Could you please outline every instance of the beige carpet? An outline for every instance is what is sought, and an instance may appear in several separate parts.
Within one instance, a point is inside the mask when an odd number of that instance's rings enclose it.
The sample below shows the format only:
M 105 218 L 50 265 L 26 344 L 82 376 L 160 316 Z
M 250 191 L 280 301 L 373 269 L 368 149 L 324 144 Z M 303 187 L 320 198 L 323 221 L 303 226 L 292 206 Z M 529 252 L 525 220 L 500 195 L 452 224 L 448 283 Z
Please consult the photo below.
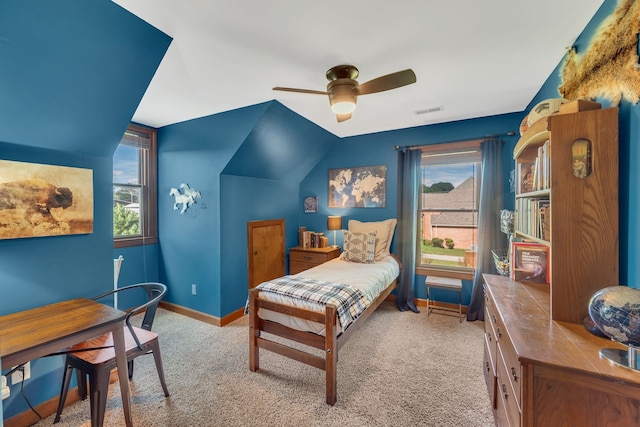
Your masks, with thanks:
M 399 312 L 392 303 L 384 303 L 340 351 L 338 367 L 338 403 L 332 407 L 325 403 L 324 372 L 271 353 L 261 352 L 261 370 L 255 373 L 248 371 L 248 324 L 246 316 L 221 329 L 162 309 L 158 312 L 153 329 L 159 333 L 167 383 L 171 396 L 164 398 L 151 356 L 136 359 L 134 379 L 131 384 L 134 426 L 399 426 L 494 426 L 482 369 L 483 322 L 460 322 L 454 317 L 433 314 L 428 317 L 424 308 L 420 314 Z M 66 408 L 57 427 L 90 426 L 88 400 Z M 118 387 L 115 383 L 110 389 L 105 426 L 120 426 L 124 424 Z M 52 416 L 38 422 L 36 426 L 50 426 L 54 420 Z

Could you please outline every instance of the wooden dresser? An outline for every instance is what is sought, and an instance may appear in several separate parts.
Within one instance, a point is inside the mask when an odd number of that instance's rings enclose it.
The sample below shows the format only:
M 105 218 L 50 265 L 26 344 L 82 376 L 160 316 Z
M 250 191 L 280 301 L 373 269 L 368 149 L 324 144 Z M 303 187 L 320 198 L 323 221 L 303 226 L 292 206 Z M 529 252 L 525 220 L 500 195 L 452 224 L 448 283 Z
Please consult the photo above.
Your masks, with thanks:
M 311 248 L 294 247 L 289 249 L 289 266 L 290 274 L 296 274 L 308 269 L 314 267 L 339 256 L 341 251 L 339 247 Z
M 606 347 L 626 348 L 609 340 L 592 335 L 580 324 L 551 320 L 550 309 L 549 285 L 523 284 L 501 276 L 484 274 L 485 290 L 485 338 L 484 371 L 497 426 L 640 426 L 640 373 L 616 366 L 599 357 L 599 350 Z

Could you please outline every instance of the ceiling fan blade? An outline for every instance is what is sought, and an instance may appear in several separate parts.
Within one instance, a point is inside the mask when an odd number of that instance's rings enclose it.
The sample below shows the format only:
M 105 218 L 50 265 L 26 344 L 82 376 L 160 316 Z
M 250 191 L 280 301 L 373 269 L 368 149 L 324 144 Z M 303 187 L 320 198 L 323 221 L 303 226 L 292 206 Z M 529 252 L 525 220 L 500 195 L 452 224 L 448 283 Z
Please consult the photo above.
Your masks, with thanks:
M 348 113 L 344 114 L 336 114 L 336 117 L 338 122 L 342 122 L 348 120 L 352 117 L 352 113 Z
M 282 87 L 274 87 L 273 90 L 284 91 L 301 93 L 312 94 L 327 95 L 329 94 L 325 91 L 319 91 L 313 90 L 301 89 Z
M 410 69 L 400 71 L 382 76 L 359 85 L 357 89 L 358 94 L 361 95 L 375 93 L 397 88 L 411 84 L 417 81 L 415 73 Z

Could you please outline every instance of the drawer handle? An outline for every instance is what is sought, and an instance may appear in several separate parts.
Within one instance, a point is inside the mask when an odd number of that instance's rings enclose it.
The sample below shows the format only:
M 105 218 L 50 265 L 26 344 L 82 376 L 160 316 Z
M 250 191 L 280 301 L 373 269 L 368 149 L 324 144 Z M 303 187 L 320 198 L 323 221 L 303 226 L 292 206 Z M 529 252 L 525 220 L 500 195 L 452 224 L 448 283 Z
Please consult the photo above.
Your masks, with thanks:
M 305 261 L 309 261 L 312 260 L 312 257 L 308 256 L 304 256 Z
M 496 330 L 498 338 L 501 338 L 502 336 L 501 328 L 499 326 Z
M 494 315 L 493 313 L 492 318 L 493 323 L 497 323 L 497 319 L 495 313 Z
M 504 384 L 501 384 L 503 398 L 504 396 L 505 400 L 508 396 L 506 385 L 503 383 Z
M 487 372 L 491 371 L 490 370 L 490 366 L 488 361 L 485 362 Z
M 490 343 L 492 341 L 492 337 L 491 337 L 490 333 L 487 333 L 487 338 Z
M 518 377 L 516 368 L 512 366 L 511 368 L 511 372 L 513 380 L 516 381 L 518 380 Z

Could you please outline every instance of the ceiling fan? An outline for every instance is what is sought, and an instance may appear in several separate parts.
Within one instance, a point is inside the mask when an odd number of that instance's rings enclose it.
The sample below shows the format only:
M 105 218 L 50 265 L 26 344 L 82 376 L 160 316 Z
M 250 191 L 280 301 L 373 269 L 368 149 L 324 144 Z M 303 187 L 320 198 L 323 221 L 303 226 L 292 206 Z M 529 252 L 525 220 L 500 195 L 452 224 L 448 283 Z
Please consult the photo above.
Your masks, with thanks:
M 273 90 L 323 95 L 328 95 L 332 110 L 336 115 L 337 121 L 340 122 L 350 119 L 355 107 L 358 95 L 363 95 L 381 92 L 405 86 L 416 82 L 416 75 L 411 69 L 407 69 L 382 76 L 361 84 L 354 80 L 359 76 L 359 71 L 354 65 L 339 65 L 333 67 L 326 72 L 326 76 L 329 81 L 326 91 L 322 91 L 281 87 L 274 87 Z

